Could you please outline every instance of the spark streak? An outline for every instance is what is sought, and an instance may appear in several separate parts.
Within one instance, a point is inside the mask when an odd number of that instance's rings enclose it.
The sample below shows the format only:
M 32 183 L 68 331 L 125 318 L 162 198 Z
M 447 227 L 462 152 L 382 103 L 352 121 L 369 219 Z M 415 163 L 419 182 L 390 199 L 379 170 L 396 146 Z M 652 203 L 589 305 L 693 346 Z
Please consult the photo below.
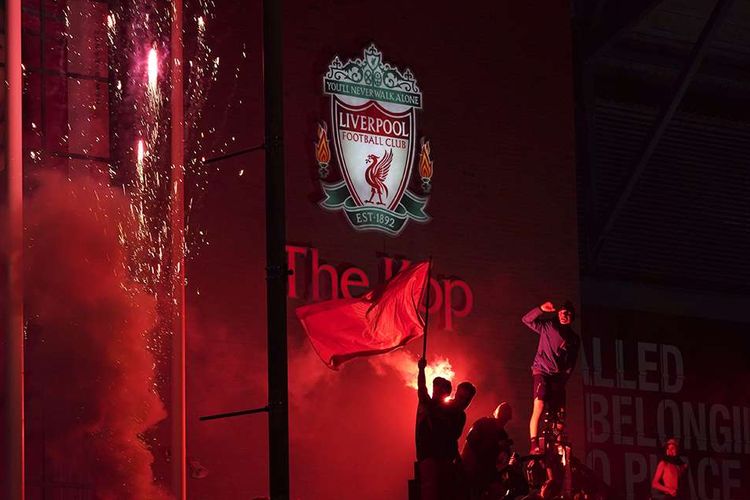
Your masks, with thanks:
M 154 94 L 158 91 L 158 56 L 156 48 L 152 47 L 149 51 L 148 55 L 147 64 L 148 83 L 148 87 L 149 93 Z

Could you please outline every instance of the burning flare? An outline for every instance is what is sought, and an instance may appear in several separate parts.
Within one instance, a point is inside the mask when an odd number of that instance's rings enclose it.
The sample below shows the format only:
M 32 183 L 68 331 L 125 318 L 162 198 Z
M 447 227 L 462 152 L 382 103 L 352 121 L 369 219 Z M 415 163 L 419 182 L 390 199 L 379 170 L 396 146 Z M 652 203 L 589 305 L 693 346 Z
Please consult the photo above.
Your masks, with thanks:
M 318 129 L 317 133 L 318 137 L 318 141 L 316 145 L 316 161 L 322 166 L 327 166 L 331 158 L 327 135 L 327 126 L 324 121 L 322 124 L 318 124 Z
M 428 364 L 425 370 L 428 391 L 432 396 L 432 381 L 437 377 L 441 377 L 451 381 L 455 378 L 455 373 L 450 362 L 447 358 L 438 357 L 433 362 Z M 407 382 L 407 386 L 417 390 L 417 369 L 414 369 L 414 375 L 411 381 Z
M 369 358 L 371 363 L 379 373 L 386 366 L 399 373 L 406 386 L 416 390 L 417 386 L 418 369 L 417 367 L 418 357 L 411 352 L 401 349 L 385 355 Z M 434 378 L 439 376 L 452 381 L 456 376 L 450 361 L 446 358 L 438 356 L 434 358 L 427 366 L 425 370 L 428 391 L 431 396 L 432 388 L 432 382 Z

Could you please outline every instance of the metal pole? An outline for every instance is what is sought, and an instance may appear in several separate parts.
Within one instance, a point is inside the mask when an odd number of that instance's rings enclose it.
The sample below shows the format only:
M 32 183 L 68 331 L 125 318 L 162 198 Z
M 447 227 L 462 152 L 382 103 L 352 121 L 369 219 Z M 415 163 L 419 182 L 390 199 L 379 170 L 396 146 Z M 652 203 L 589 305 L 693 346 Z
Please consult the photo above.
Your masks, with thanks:
M 6 445 L 5 497 L 9 500 L 24 500 L 24 334 L 22 262 L 23 250 L 23 175 L 22 152 L 22 79 L 21 36 L 21 0 L 5 0 L 6 69 L 6 141 L 5 160 L 7 172 L 7 212 L 8 244 L 6 295 L 7 304 L 5 337 L 6 401 Z
M 423 349 L 422 358 L 426 358 L 427 340 L 429 320 L 429 313 L 430 303 L 429 298 L 431 290 L 432 257 L 430 255 L 428 265 L 428 270 L 426 278 L 426 282 L 424 294 L 425 314 L 425 319 L 423 333 Z
M 172 430 L 172 480 L 174 497 L 179 500 L 186 499 L 186 450 L 185 373 L 185 272 L 184 252 L 185 246 L 184 221 L 184 120 L 183 97 L 183 41 L 182 37 L 183 7 L 183 0 L 172 0 L 173 12 L 171 28 L 171 94 L 170 98 L 171 116 L 171 187 L 170 198 L 171 246 L 171 270 L 173 306 L 172 315 L 171 404 Z
M 283 52 L 282 37 L 282 0 L 263 0 L 263 67 L 265 104 L 266 186 L 267 319 L 269 438 L 269 480 L 271 500 L 288 500 L 290 492 L 289 475 L 288 393 L 286 305 L 287 285 L 285 246 L 285 180 L 283 148 L 283 92 L 282 69 Z

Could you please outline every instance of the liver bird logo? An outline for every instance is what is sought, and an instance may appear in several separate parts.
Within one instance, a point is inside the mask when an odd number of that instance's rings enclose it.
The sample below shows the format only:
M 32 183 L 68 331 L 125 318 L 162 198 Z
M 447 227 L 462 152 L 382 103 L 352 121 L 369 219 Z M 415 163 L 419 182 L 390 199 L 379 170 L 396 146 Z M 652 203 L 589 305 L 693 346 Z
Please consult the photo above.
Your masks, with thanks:
M 377 194 L 379 201 L 375 202 L 376 205 L 385 205 L 382 198 L 383 194 L 388 198 L 388 189 L 385 183 L 393 158 L 392 148 L 390 151 L 384 153 L 380 158 L 372 153 L 368 155 L 366 161 L 368 164 L 365 173 L 365 178 L 371 189 L 371 198 L 364 203 L 373 203 L 373 199 Z

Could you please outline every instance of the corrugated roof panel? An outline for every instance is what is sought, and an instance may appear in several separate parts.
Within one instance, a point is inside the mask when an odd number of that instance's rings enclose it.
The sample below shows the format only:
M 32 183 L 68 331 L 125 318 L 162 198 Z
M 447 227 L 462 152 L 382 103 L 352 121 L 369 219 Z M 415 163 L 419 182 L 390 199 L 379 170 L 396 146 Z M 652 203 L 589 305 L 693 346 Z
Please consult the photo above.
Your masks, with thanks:
M 717 288 L 750 290 L 750 130 L 750 124 L 730 122 L 708 117 L 678 113 L 669 125 L 630 199 L 619 215 L 599 255 L 598 271 L 606 274 L 678 284 L 709 284 Z M 638 159 L 656 118 L 656 110 L 638 106 L 601 100 L 595 106 L 593 162 L 596 178 L 596 204 L 598 216 L 602 221 L 607 216 Z

